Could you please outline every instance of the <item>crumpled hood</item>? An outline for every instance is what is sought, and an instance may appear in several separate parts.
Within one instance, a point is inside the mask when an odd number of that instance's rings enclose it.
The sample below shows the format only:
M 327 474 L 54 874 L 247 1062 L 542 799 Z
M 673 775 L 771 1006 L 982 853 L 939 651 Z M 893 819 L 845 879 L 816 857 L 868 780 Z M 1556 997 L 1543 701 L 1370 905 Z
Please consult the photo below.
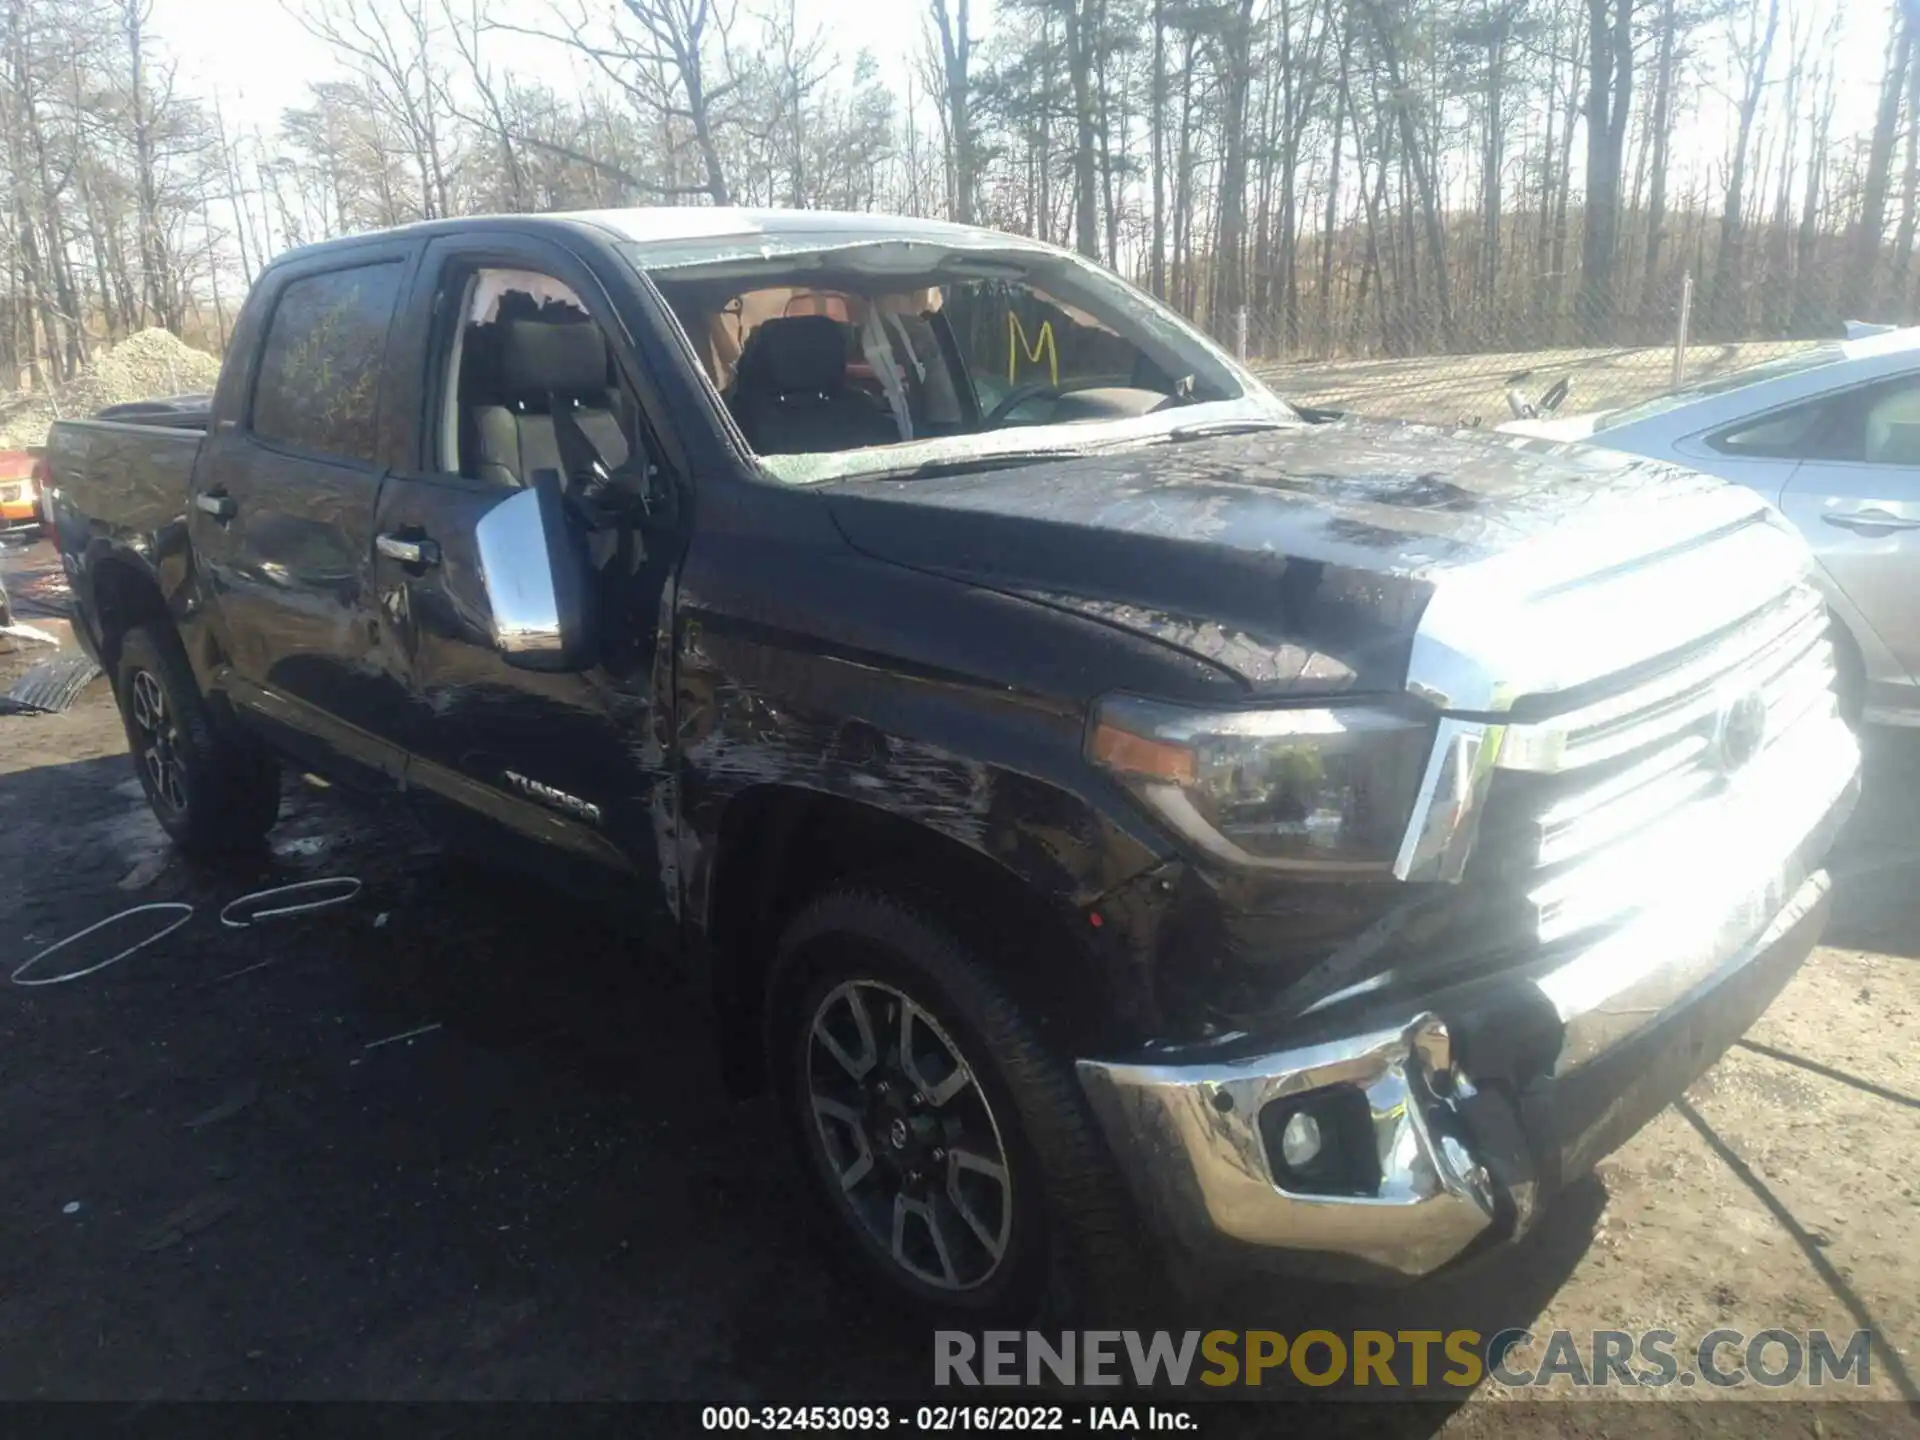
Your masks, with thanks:
M 912 480 L 840 481 L 826 488 L 834 518 L 851 545 L 875 557 L 1027 598 L 1155 638 L 1232 672 L 1259 696 L 1398 691 L 1405 681 L 1408 649 L 1426 603 L 1447 574 L 1551 537 L 1627 506 L 1643 514 L 1649 549 L 1661 544 L 1661 505 L 1720 483 L 1676 467 L 1607 451 L 1473 431 L 1346 421 L 1334 424 L 1186 442 L 996 471 Z

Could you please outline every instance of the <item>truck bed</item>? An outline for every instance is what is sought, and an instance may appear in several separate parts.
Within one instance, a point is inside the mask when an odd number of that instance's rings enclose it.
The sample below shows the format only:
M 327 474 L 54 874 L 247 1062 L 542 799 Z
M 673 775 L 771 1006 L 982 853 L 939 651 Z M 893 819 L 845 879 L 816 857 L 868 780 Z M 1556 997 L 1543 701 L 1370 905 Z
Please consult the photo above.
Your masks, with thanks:
M 51 429 L 47 446 L 52 487 L 59 492 L 59 510 L 66 516 L 82 516 L 95 527 L 120 535 L 136 533 L 151 535 L 184 516 L 191 476 L 203 434 L 201 429 L 184 427 L 178 413 L 162 415 L 159 422 L 99 419 L 57 421 Z

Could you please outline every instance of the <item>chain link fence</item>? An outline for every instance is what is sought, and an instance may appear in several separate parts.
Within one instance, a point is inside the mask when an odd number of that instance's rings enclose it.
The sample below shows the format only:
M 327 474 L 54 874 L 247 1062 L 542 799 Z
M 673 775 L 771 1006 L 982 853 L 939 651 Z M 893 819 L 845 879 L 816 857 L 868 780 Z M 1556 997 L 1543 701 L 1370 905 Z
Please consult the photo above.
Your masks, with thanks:
M 1343 335 L 1309 313 L 1293 317 L 1242 307 L 1214 332 L 1280 394 L 1303 406 L 1436 424 L 1493 427 L 1540 403 L 1565 384 L 1554 412 L 1567 415 L 1634 404 L 1687 384 L 1782 357 L 1845 332 L 1839 315 L 1796 313 L 1792 339 L 1755 325 L 1722 338 L 1702 338 L 1701 304 L 1689 275 L 1659 293 L 1615 300 L 1594 316 L 1574 301 L 1557 316 L 1464 313 L 1452 315 L 1443 327 L 1428 310 L 1396 313 L 1385 306 Z M 1558 336 L 1618 335 L 1617 343 L 1553 343 Z M 1543 337 L 1535 346 L 1514 342 L 1529 333 Z

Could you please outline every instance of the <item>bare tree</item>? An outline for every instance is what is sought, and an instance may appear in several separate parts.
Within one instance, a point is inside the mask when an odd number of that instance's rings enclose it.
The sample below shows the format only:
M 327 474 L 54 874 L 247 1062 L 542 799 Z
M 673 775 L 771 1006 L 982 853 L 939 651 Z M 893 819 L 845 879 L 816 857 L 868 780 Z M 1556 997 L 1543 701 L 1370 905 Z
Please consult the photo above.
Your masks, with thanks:
M 720 145 L 720 135 L 730 117 L 726 104 L 740 87 L 740 77 L 733 72 L 727 52 L 727 33 L 734 20 L 734 7 L 725 0 L 621 0 L 605 28 L 596 26 L 583 1 L 564 19 L 564 42 L 613 82 L 635 107 L 652 118 L 662 136 L 671 141 L 682 123 L 688 128 L 699 162 L 699 179 L 683 184 L 674 170 L 663 184 L 628 175 L 661 198 L 705 193 L 716 206 L 733 203 Z M 522 32 L 552 38 L 551 32 L 529 30 Z
M 1634 0 L 1587 0 L 1589 36 L 1588 57 L 1589 81 L 1586 108 L 1586 189 L 1582 215 L 1581 284 L 1577 307 L 1577 320 L 1588 338 L 1606 338 L 1611 331 L 1616 287 L 1615 271 L 1627 121 L 1633 90 L 1632 28 Z
M 1883 238 L 1893 155 L 1897 139 L 1900 109 L 1913 43 L 1913 21 L 1901 7 L 1893 8 L 1876 121 L 1872 134 L 1866 171 L 1860 190 L 1861 204 L 1841 301 L 1847 310 L 1862 314 L 1875 301 L 1875 282 L 1882 269 L 1877 262 Z
M 959 223 L 973 223 L 976 186 L 976 144 L 972 111 L 971 76 L 972 43 L 969 16 L 969 0 L 927 0 L 937 31 L 940 66 L 937 73 L 948 156 L 947 212 Z
M 512 81 L 499 81 L 492 66 L 483 59 L 483 38 L 490 26 L 479 0 L 468 0 L 463 14 L 456 6 L 456 0 L 442 0 L 446 29 L 466 67 L 467 75 L 486 118 L 478 121 L 462 112 L 450 97 L 447 108 L 456 117 L 486 130 L 499 148 L 505 183 L 503 201 L 509 209 L 522 210 L 532 207 L 532 194 L 507 111 Z
M 420 194 L 420 213 L 426 219 L 450 213 L 449 160 L 444 137 L 446 79 L 435 57 L 441 51 L 440 29 L 426 0 L 309 0 L 308 6 L 295 12 L 309 31 L 351 63 L 368 85 L 371 98 L 401 127 L 412 153 Z
M 1680 272 L 1706 277 L 1701 320 L 1728 337 L 1829 331 L 1843 286 L 1854 311 L 1904 319 L 1920 301 L 1920 47 L 1891 0 L 1129 0 L 995 0 L 989 21 L 971 0 L 916 0 L 924 47 L 904 78 L 806 23 L 797 0 L 550 0 L 513 11 L 478 0 L 289 0 L 338 65 L 264 129 L 238 125 L 218 97 L 185 94 L 171 58 L 192 36 L 154 35 L 152 0 L 0 0 L 0 365 L 58 385 L 100 346 L 147 322 L 219 339 L 242 289 L 281 246 L 410 220 L 485 210 L 723 202 L 931 212 L 1060 240 L 1129 274 L 1225 337 L 1244 307 L 1257 344 L 1274 353 L 1513 348 L 1666 335 Z M 1848 135 L 1836 104 L 1850 47 L 1886 39 L 1877 111 Z M 574 82 L 547 82 L 531 50 L 573 63 Z
M 1748 11 L 1748 25 L 1732 47 L 1742 86 L 1719 228 L 1719 244 L 1707 306 L 1708 323 L 1725 335 L 1738 325 L 1737 309 L 1745 265 L 1746 230 L 1742 207 L 1754 119 L 1767 78 L 1767 73 L 1779 19 L 1780 0 L 1767 0 L 1764 21 L 1755 11 Z

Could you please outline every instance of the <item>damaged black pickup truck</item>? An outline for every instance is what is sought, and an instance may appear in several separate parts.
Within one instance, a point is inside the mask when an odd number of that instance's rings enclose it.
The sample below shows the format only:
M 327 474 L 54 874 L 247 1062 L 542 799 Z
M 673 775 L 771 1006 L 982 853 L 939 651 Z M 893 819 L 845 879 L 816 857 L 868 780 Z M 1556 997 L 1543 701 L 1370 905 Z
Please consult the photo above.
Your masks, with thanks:
M 270 266 L 245 305 L 215 395 L 53 429 L 50 506 L 86 640 L 113 678 L 138 773 L 167 831 L 198 851 L 256 844 L 277 816 L 280 763 L 397 797 L 448 838 L 596 899 L 694 977 L 734 1081 L 779 1096 L 824 1222 L 883 1284 L 950 1315 L 1030 1312 L 1044 1294 L 1095 1294 L 1140 1269 L 1142 1234 L 1185 1276 L 1220 1258 L 1353 1278 L 1417 1277 L 1515 1239 L 1553 1193 L 1666 1105 L 1763 1011 L 1815 943 L 1828 907 L 1823 855 L 1857 793 L 1858 747 L 1835 711 L 1826 615 L 1795 535 L 1754 495 L 1649 461 L 1525 440 L 1302 418 L 1186 324 L 1102 270 L 1047 246 L 971 228 L 867 216 L 644 210 L 447 222 L 306 248 Z

